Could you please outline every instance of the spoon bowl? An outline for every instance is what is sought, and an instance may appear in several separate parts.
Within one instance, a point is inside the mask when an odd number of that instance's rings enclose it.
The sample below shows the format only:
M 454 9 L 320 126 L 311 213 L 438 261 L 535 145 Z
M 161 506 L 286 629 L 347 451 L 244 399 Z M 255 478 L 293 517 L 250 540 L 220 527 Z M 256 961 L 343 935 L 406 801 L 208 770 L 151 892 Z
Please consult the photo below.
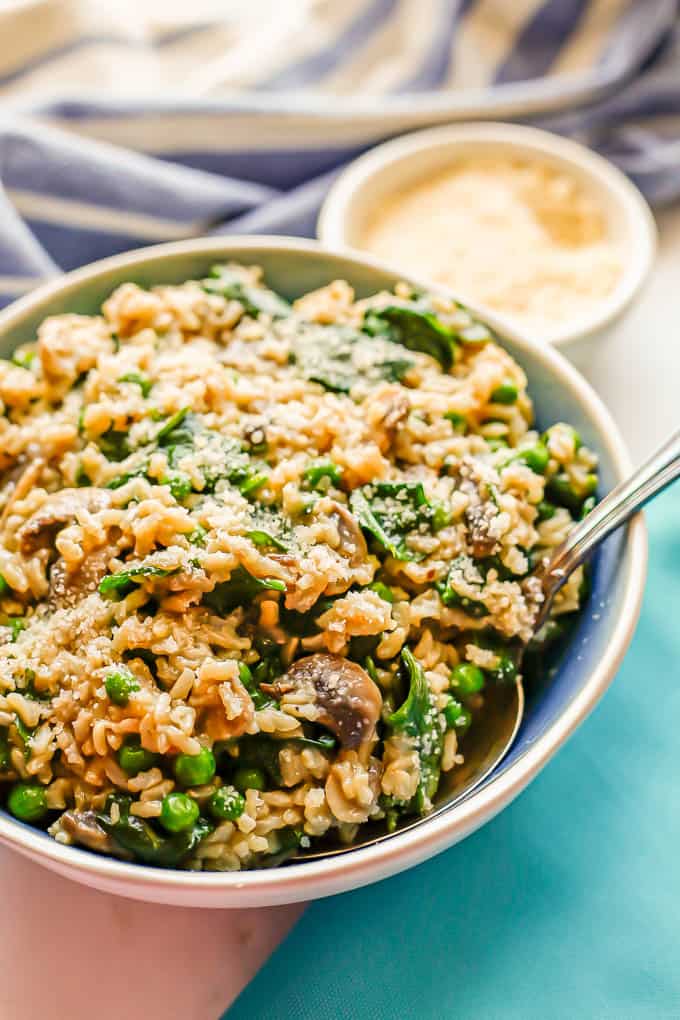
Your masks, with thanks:
M 434 803 L 434 809 L 427 817 L 437 816 L 449 810 L 470 795 L 492 772 L 512 747 L 523 718 L 525 701 L 522 683 L 518 678 L 513 684 L 491 686 L 485 694 L 484 711 L 484 725 L 472 728 L 465 740 L 465 761 L 460 767 L 443 776 Z M 393 831 L 387 833 L 382 823 L 361 826 L 362 839 L 344 845 L 336 839 L 315 843 L 314 849 L 307 852 L 299 850 L 286 862 L 292 864 L 334 856 L 387 840 L 422 823 L 422 817 L 403 818 Z

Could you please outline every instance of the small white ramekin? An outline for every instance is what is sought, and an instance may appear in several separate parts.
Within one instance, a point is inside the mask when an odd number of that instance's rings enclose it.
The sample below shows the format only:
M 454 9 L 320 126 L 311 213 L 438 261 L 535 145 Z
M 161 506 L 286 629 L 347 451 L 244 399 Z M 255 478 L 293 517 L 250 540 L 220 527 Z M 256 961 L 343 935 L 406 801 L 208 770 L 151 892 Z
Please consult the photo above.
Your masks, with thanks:
M 485 122 L 444 126 L 408 134 L 378 146 L 351 163 L 332 186 L 320 213 L 317 232 L 320 242 L 335 248 L 362 250 L 361 239 L 368 219 L 379 205 L 433 174 L 440 173 L 455 160 L 473 155 L 506 155 L 541 162 L 566 172 L 580 182 L 582 187 L 599 201 L 605 216 L 609 234 L 623 253 L 623 272 L 615 289 L 590 312 L 562 326 L 558 325 L 544 339 L 580 361 L 593 339 L 604 336 L 629 305 L 650 273 L 656 247 L 656 226 L 648 205 L 636 187 L 611 163 L 578 143 L 539 129 L 511 124 Z M 470 295 L 458 294 L 460 298 L 481 307 Z M 408 270 L 395 263 L 394 268 Z

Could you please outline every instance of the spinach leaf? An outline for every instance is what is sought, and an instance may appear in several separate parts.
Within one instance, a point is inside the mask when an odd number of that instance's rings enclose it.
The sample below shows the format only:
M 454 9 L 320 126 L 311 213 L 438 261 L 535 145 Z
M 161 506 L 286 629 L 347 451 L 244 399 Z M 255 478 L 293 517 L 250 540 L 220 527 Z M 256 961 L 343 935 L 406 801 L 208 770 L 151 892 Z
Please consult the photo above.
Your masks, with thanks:
M 239 440 L 204 427 L 198 416 L 185 410 L 174 417 L 176 423 L 168 422 L 158 434 L 159 445 L 166 450 L 169 464 L 173 470 L 164 482 L 176 490 L 178 499 L 185 498 L 192 490 L 189 476 L 177 468 L 183 458 L 190 455 L 204 479 L 204 492 L 214 492 L 218 481 L 225 480 L 238 487 L 243 495 L 251 494 L 266 482 L 268 475 L 263 469 L 264 462 L 253 459 L 243 448 Z M 199 446 L 196 441 L 200 435 L 202 441 Z
M 11 767 L 10 747 L 6 730 L 2 729 L 0 732 L 0 773 L 4 773 L 9 771 Z
M 247 315 L 257 317 L 261 314 L 266 314 L 274 318 L 287 317 L 291 311 L 290 304 L 269 288 L 248 282 L 238 269 L 225 265 L 214 265 L 210 271 L 210 278 L 202 280 L 202 287 L 206 292 L 220 295 L 230 300 L 240 301 Z
M 311 844 L 310 838 L 303 830 L 289 827 L 277 830 L 276 834 L 278 843 L 278 847 L 276 851 L 263 858 L 257 859 L 249 866 L 256 870 L 278 867 L 290 859 L 300 847 L 307 849 Z
M 30 742 L 33 736 L 34 730 L 27 727 L 23 722 L 19 716 L 15 714 L 14 719 L 14 725 L 21 740 L 24 745 L 24 757 L 27 761 L 31 756 L 31 749 Z
M 470 318 L 467 325 L 455 328 L 444 324 L 432 307 L 426 295 L 414 294 L 410 300 L 395 298 L 384 308 L 372 308 L 367 310 L 364 317 L 363 329 L 372 335 L 385 336 L 411 350 L 428 354 L 437 360 L 445 370 L 449 370 L 456 358 L 458 345 L 481 345 L 493 339 L 491 331 L 482 323 Z M 461 312 L 467 312 L 463 306 L 459 306 Z
M 219 616 L 225 616 L 239 606 L 247 606 L 257 594 L 268 589 L 285 593 L 286 587 L 283 581 L 273 578 L 257 578 L 246 571 L 243 567 L 239 566 L 233 572 L 228 580 L 217 584 L 215 588 L 203 596 L 203 603 Z
M 193 484 L 189 475 L 181 471 L 171 471 L 160 480 L 161 484 L 169 486 L 172 496 L 177 502 L 181 502 L 189 496 L 193 490 Z
M 18 616 L 9 616 L 1 618 L 0 625 L 8 627 L 10 629 L 11 639 L 11 643 L 15 643 L 18 639 L 20 634 L 27 626 L 25 618 Z
M 263 530 L 255 529 L 246 533 L 246 536 L 256 545 L 262 547 L 271 547 L 280 551 L 286 551 L 288 547 L 270 533 Z
M 190 829 L 168 836 L 161 836 L 148 821 L 129 814 L 129 799 L 121 797 L 115 799 L 119 806 L 120 814 L 115 823 L 110 816 L 104 813 L 96 814 L 97 822 L 112 839 L 122 848 L 144 863 L 164 867 L 177 867 L 213 829 L 213 825 L 201 816 Z
M 456 335 L 453 329 L 443 324 L 425 301 L 421 299 L 409 301 L 395 298 L 389 305 L 380 309 L 369 309 L 364 316 L 363 329 L 372 336 L 384 336 L 410 350 L 423 352 L 437 360 L 444 369 L 448 370 L 455 360 L 456 348 Z
M 107 483 L 106 487 L 110 489 L 116 489 L 121 487 L 134 477 L 147 477 L 149 454 L 157 445 L 166 448 L 187 440 L 189 432 L 181 430 L 181 425 L 189 414 L 189 408 L 183 408 L 168 418 L 161 427 L 152 441 L 139 451 L 140 461 L 126 472 L 121 475 L 115 477 Z M 125 433 L 114 433 L 110 431 L 99 438 L 100 448 L 110 460 L 123 460 L 132 453 Z M 129 381 L 138 381 L 127 377 L 120 377 Z
M 456 588 L 456 584 L 460 585 L 462 576 L 473 567 L 476 575 L 477 567 L 469 557 L 464 555 L 455 558 L 451 563 L 445 580 L 437 582 L 435 586 L 444 605 L 460 609 L 473 618 L 481 618 L 489 615 L 489 610 L 482 601 L 473 599 L 466 595 L 461 595 Z M 481 582 L 474 581 L 480 588 L 481 594 Z
M 389 723 L 393 728 L 410 736 L 417 737 L 426 728 L 433 704 L 431 694 L 422 668 L 409 649 L 405 648 L 401 652 L 402 662 L 406 669 L 409 682 L 409 692 L 401 707 L 389 716 Z
M 280 622 L 287 633 L 299 637 L 308 637 L 318 632 L 317 619 L 332 607 L 335 601 L 333 597 L 319 599 L 306 613 L 288 609 L 282 605 L 280 609 Z
M 148 459 L 145 458 L 141 463 L 121 475 L 115 477 L 106 483 L 106 488 L 115 490 L 121 487 L 133 478 L 142 477 L 146 477 L 148 466 Z
M 186 537 L 190 544 L 200 548 L 204 548 L 206 544 L 206 539 L 209 532 L 199 523 L 197 523 L 195 529 Z
M 350 506 L 362 528 L 370 534 L 381 548 L 396 559 L 404 561 L 418 559 L 417 555 L 408 548 L 406 537 L 413 532 L 433 531 L 435 524 L 435 507 L 427 500 L 422 483 L 407 481 L 387 481 L 369 484 L 353 491 L 350 498 Z
M 437 710 L 422 667 L 407 647 L 401 652 L 402 666 L 409 679 L 409 693 L 400 708 L 390 715 L 388 722 L 392 729 L 406 734 L 414 739 L 420 762 L 420 776 L 414 804 L 420 813 L 428 811 L 439 784 L 441 755 L 443 750 L 444 727 L 440 714 Z
M 245 535 L 256 545 L 263 548 L 269 548 L 283 552 L 300 552 L 288 518 L 273 508 L 264 506 L 260 503 L 254 503 L 249 512 L 249 529 Z
M 117 382 L 124 382 L 136 384 L 140 387 L 143 398 L 147 398 L 152 388 L 153 384 L 147 377 L 135 372 L 131 372 L 125 374 L 118 378 Z
M 109 429 L 98 437 L 97 444 L 101 451 L 108 460 L 119 462 L 125 459 L 131 453 L 131 449 L 127 432 L 113 429 Z
M 259 471 L 252 471 L 244 481 L 239 484 L 239 490 L 242 495 L 247 497 L 253 494 L 263 486 L 267 481 L 269 476 L 267 472 Z
M 164 447 L 180 445 L 192 445 L 198 421 L 196 415 L 191 415 L 189 407 L 184 407 L 169 417 L 156 434 L 155 441 L 159 446 Z
M 239 767 L 258 768 L 264 771 L 270 783 L 275 786 L 281 786 L 282 778 L 279 763 L 279 752 L 285 745 L 284 741 L 275 739 L 264 734 L 256 734 L 254 735 L 245 735 L 237 739 L 238 757 L 224 756 L 218 765 L 221 771 L 222 763 Z
M 265 772 L 269 783 L 274 786 L 281 786 L 282 780 L 278 754 L 286 746 L 313 747 L 330 752 L 336 745 L 336 739 L 330 734 L 325 734 L 317 739 L 301 737 L 278 739 L 265 734 L 243 735 L 236 742 L 229 741 L 225 746 L 236 746 L 238 750 L 238 757 L 234 758 L 226 754 L 220 757 L 218 767 L 220 771 L 226 771 L 233 767 L 258 768 Z
M 324 750 L 330 750 L 334 749 L 337 743 L 337 739 L 330 733 L 323 733 L 316 739 L 306 736 L 290 738 L 290 742 L 305 747 L 312 747 Z
M 304 378 L 318 383 L 329 391 L 347 394 L 360 382 L 376 383 L 383 380 L 399 382 L 413 366 L 403 347 L 385 338 L 368 339 L 366 335 L 348 326 L 323 326 L 315 324 L 302 323 L 293 344 L 292 357 Z
M 147 577 L 166 577 L 177 573 L 182 569 L 178 567 L 167 569 L 152 565 L 142 565 L 114 574 L 106 575 L 99 584 L 99 591 L 103 596 L 117 600 L 121 599 L 131 592 L 135 586 L 141 583 L 139 579 Z
M 238 665 L 239 679 L 250 695 L 256 709 L 259 710 L 273 703 L 273 700 L 260 690 L 259 686 L 255 679 L 251 670 L 245 663 L 239 661 Z

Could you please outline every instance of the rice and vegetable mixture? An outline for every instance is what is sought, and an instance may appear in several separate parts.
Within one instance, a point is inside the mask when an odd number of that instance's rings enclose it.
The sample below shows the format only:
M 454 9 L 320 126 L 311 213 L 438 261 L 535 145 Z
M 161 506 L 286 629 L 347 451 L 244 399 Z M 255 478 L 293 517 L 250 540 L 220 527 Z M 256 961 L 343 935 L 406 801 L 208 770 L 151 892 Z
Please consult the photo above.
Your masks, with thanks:
M 560 541 L 594 496 L 595 458 L 565 423 L 536 433 L 524 373 L 483 326 L 452 301 L 400 287 L 359 302 L 341 280 L 289 304 L 266 287 L 257 268 L 216 266 L 209 279 L 147 290 L 126 282 L 105 302 L 100 316 L 63 315 L 45 320 L 36 339 L 0 365 L 0 523 L 0 777 L 8 811 L 59 840 L 118 857 L 166 867 L 227 871 L 277 862 L 322 838 L 351 842 L 366 822 L 393 829 L 402 818 L 429 812 L 442 775 L 461 766 L 468 727 L 483 727 L 485 690 L 515 680 L 520 644 L 530 636 L 539 592 L 526 576 L 538 558 Z M 576 573 L 560 593 L 540 640 L 547 643 L 579 608 L 581 577 Z

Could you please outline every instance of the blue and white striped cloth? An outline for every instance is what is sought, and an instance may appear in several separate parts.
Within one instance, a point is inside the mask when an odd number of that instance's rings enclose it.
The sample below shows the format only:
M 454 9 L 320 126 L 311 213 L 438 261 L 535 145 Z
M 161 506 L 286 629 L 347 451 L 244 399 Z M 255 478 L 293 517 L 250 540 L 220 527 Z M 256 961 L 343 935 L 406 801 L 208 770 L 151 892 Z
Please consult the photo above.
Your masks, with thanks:
M 680 196 L 680 36 L 677 0 L 342 0 L 194 0 L 189 4 L 175 0 L 0 0 L 0 305 L 55 273 L 131 247 L 214 231 L 313 234 L 317 209 L 332 175 L 355 154 L 378 140 L 419 126 L 480 117 L 532 119 L 583 141 L 615 160 L 657 204 Z

